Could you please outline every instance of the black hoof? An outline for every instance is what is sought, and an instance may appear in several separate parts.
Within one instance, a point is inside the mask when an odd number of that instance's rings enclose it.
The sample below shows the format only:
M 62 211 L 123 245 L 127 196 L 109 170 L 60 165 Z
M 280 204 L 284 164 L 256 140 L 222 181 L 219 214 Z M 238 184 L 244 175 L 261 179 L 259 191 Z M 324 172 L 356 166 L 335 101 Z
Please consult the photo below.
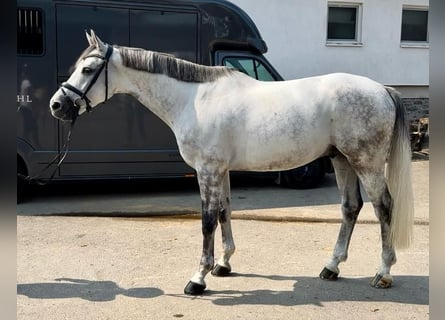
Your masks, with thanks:
M 384 275 L 376 274 L 374 278 L 370 281 L 371 286 L 375 287 L 376 288 L 388 288 L 392 286 L 392 282 L 393 282 L 391 275 Z
M 199 284 L 189 281 L 185 288 L 184 289 L 184 293 L 188 295 L 199 295 L 203 294 L 204 290 L 207 287 L 204 285 Z
M 224 277 L 229 276 L 231 271 L 231 268 L 226 267 L 216 264 L 211 273 L 213 276 Z
M 325 280 L 329 280 L 334 281 L 338 279 L 338 273 L 334 272 L 330 270 L 325 267 L 321 272 L 319 276 L 320 276 L 321 279 Z

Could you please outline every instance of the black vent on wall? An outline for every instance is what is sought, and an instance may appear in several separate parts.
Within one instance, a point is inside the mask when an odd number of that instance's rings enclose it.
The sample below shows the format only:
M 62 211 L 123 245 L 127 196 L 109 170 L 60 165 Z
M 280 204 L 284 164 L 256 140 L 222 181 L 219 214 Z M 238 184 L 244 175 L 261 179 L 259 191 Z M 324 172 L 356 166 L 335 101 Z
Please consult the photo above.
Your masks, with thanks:
M 17 54 L 40 55 L 43 53 L 43 20 L 41 11 L 37 9 L 26 9 L 19 8 L 17 11 Z

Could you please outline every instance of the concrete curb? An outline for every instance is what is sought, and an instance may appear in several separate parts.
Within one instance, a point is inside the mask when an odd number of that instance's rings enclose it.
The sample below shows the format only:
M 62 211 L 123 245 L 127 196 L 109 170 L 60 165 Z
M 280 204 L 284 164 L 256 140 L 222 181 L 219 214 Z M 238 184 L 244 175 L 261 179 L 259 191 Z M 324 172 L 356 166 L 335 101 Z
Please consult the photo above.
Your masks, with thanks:
M 23 216 L 87 216 L 110 217 L 147 218 L 189 219 L 201 219 L 200 211 L 201 207 L 199 192 L 195 189 L 190 189 L 171 191 L 167 188 L 165 191 L 151 190 L 134 193 L 104 193 L 71 195 L 68 188 L 64 194 L 53 196 L 51 194 L 17 206 L 17 214 Z M 340 199 L 334 175 L 327 175 L 322 187 L 310 190 L 297 190 L 280 188 L 273 186 L 260 186 L 252 185 L 232 188 L 232 220 L 247 220 L 288 222 L 341 223 L 341 212 Z M 414 208 L 415 214 L 414 221 L 415 225 L 429 225 L 429 161 L 413 162 L 413 170 Z M 364 205 L 360 213 L 357 224 L 378 224 L 374 210 L 367 196 L 363 194 Z
M 115 217 L 133 219 L 158 219 L 181 220 L 201 220 L 201 213 L 194 211 L 179 211 L 177 212 L 153 212 L 146 214 L 126 212 L 111 212 L 107 213 L 99 212 L 88 212 L 64 214 L 50 214 L 34 215 L 37 216 L 64 216 L 87 217 Z M 334 218 L 330 217 L 320 218 L 309 216 L 270 215 L 241 212 L 232 212 L 232 220 L 246 220 L 272 222 L 290 222 L 313 223 L 342 223 L 342 218 Z M 377 219 L 358 218 L 357 224 L 380 224 Z M 429 225 L 429 221 L 424 219 L 414 219 L 414 225 Z

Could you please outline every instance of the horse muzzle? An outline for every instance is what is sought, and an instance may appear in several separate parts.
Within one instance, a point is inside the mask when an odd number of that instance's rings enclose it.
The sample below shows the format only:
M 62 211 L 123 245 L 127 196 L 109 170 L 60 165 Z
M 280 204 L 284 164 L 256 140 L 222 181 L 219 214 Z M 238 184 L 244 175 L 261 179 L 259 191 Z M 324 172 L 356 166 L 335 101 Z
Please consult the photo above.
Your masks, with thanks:
M 52 115 L 56 118 L 65 122 L 74 122 L 78 116 L 80 107 L 75 104 L 68 96 L 62 95 L 56 100 L 50 102 L 50 108 Z

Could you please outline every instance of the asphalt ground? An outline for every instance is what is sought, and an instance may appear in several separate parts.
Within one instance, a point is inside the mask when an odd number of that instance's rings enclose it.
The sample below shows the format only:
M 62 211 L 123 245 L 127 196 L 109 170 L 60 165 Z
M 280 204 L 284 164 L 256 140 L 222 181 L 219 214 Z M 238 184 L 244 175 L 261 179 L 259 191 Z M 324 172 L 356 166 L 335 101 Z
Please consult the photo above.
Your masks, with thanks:
M 352 238 L 348 261 L 340 265 L 340 279 L 334 283 L 321 280 L 317 276 L 330 256 L 339 230 L 339 198 L 333 176 L 328 176 L 321 188 L 310 190 L 294 190 L 279 188 L 270 183 L 257 180 L 233 183 L 233 229 L 237 250 L 232 259 L 233 274 L 226 278 L 206 277 L 208 290 L 202 296 L 192 297 L 183 294 L 183 288 L 198 266 L 202 244 L 197 187 L 188 181 L 184 185 L 147 187 L 143 190 L 124 189 L 110 190 L 69 187 L 41 190 L 29 201 L 17 207 L 17 319 L 324 319 L 429 319 L 429 216 L 428 161 L 414 161 L 413 166 L 415 201 L 414 244 L 410 249 L 398 252 L 398 263 L 393 267 L 394 285 L 389 289 L 374 289 L 368 283 L 380 264 L 381 246 L 379 228 L 369 203 L 365 204 Z M 219 232 L 216 241 L 216 252 L 218 257 L 221 243 Z

